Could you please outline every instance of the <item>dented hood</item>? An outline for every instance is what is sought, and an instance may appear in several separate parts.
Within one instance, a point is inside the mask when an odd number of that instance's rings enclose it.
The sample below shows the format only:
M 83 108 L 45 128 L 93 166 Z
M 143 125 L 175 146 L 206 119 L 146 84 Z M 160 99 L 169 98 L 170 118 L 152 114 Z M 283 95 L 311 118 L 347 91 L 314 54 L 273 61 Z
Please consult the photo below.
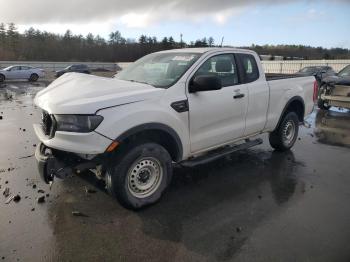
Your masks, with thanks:
M 53 82 L 46 88 L 36 94 L 35 101 L 36 105 L 52 114 L 93 114 L 100 109 L 131 103 L 143 101 L 149 99 L 155 98 L 163 93 L 165 89 L 156 88 L 150 85 L 127 81 L 84 74 L 74 73 L 67 73 Z

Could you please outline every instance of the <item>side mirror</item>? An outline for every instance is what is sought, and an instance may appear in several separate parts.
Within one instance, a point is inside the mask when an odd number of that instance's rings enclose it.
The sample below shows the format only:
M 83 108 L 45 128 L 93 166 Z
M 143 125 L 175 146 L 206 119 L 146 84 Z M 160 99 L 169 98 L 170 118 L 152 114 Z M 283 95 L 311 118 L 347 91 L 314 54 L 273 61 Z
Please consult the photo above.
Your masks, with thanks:
M 220 90 L 222 87 L 221 79 L 219 77 L 210 75 L 200 75 L 202 76 L 197 76 L 193 79 L 191 81 L 189 87 L 189 93 L 192 93 L 204 91 L 209 91 Z

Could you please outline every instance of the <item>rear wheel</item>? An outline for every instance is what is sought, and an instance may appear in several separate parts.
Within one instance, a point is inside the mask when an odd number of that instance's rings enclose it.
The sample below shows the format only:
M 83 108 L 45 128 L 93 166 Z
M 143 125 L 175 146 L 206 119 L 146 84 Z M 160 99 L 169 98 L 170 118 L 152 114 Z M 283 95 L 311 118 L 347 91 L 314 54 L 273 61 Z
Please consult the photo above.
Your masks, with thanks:
M 279 151 L 285 151 L 290 149 L 294 144 L 298 136 L 299 122 L 297 114 L 294 112 L 287 112 L 284 116 L 278 127 L 274 131 L 270 133 L 269 138 L 270 145 L 275 149 Z
M 5 80 L 5 76 L 1 74 L 0 75 L 0 82 L 3 82 Z
M 117 200 L 125 207 L 132 209 L 138 209 L 157 202 L 171 180 L 172 174 L 172 161 L 168 152 L 160 145 L 153 143 L 141 144 L 130 149 L 120 157 L 116 159 L 116 163 L 111 165 L 107 170 L 105 179 L 107 191 L 118 199 Z
M 38 80 L 39 76 L 36 74 L 31 74 L 30 79 L 29 77 L 29 81 L 34 82 Z

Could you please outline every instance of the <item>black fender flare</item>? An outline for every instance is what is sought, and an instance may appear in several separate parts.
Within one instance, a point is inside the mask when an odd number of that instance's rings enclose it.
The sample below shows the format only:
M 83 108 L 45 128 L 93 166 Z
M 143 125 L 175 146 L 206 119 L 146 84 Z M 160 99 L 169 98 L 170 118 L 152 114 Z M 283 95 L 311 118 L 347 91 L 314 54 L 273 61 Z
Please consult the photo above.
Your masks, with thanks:
M 288 102 L 287 102 L 280 115 L 279 120 L 276 126 L 275 125 L 275 129 L 279 126 L 282 120 L 284 115 L 286 112 L 288 108 L 291 104 L 292 103 L 296 101 L 301 102 L 303 106 L 302 111 L 302 119 L 299 119 L 301 123 L 303 121 L 305 113 L 305 104 L 303 98 L 299 96 L 295 96 L 291 98 L 290 98 Z
M 177 161 L 181 161 L 183 154 L 183 146 L 180 138 L 175 130 L 167 125 L 159 123 L 153 122 L 155 123 L 147 123 L 136 126 L 126 131 L 117 137 L 115 140 L 121 143 L 131 136 L 144 131 L 153 130 L 157 130 L 165 132 L 170 136 L 172 137 L 175 142 L 177 151 Z

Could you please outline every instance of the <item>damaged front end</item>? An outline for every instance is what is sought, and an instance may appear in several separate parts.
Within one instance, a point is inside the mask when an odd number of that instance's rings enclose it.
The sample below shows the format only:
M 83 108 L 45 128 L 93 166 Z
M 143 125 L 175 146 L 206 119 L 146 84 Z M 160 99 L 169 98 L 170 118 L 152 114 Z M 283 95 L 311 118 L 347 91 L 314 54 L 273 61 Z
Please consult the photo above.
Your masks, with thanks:
M 46 146 L 41 142 L 37 147 L 35 152 L 35 156 L 37 160 L 39 173 L 41 177 L 47 184 L 51 184 L 55 177 L 63 179 L 74 174 L 78 174 L 84 171 L 91 169 L 95 169 L 102 164 L 101 159 L 97 159 L 87 160 L 80 157 L 74 154 L 50 148 Z
M 350 85 L 346 85 L 345 83 L 339 83 L 335 84 L 329 84 L 325 86 L 323 90 L 321 90 L 320 98 L 324 101 L 326 101 L 329 106 L 333 106 L 337 107 L 348 108 L 350 109 Z

